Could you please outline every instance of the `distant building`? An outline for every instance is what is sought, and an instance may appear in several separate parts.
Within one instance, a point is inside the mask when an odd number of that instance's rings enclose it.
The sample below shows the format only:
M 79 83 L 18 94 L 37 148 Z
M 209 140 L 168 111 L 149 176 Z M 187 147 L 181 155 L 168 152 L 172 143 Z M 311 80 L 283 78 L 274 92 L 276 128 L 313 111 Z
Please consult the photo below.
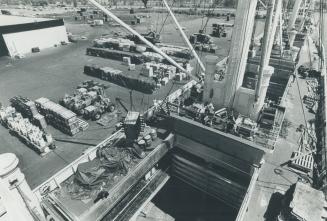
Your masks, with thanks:
M 24 55 L 32 52 L 32 48 L 38 48 L 41 50 L 46 48 L 55 47 L 53 46 L 62 42 L 68 42 L 67 32 L 62 19 L 52 20 L 54 19 L 37 18 L 14 16 L 0 15 L 0 56 L 9 56 L 14 57 L 17 55 Z

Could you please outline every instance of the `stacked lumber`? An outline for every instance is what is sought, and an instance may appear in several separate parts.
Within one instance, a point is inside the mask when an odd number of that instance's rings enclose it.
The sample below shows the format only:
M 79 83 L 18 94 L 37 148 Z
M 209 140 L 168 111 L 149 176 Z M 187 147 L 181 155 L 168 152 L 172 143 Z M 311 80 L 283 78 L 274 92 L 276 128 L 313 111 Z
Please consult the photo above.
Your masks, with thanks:
M 153 79 L 141 78 L 136 77 L 132 76 L 127 76 L 122 73 L 122 71 L 113 69 L 114 68 L 106 67 L 100 67 L 92 65 L 88 65 L 84 66 L 84 73 L 91 76 L 100 78 L 104 80 L 106 80 L 112 83 L 128 88 L 132 90 L 136 90 L 144 93 L 151 94 L 155 91 L 156 87 L 156 83 Z
M 318 87 L 318 83 L 317 79 L 313 79 L 311 80 L 306 80 L 307 88 L 307 94 L 303 96 L 303 103 L 306 104 L 306 107 L 314 112 L 318 111 L 317 110 L 318 103 L 317 103 L 319 99 Z
M 92 47 L 91 48 L 87 48 L 86 53 L 87 55 L 100 57 L 105 58 L 122 61 L 124 57 L 130 57 L 133 64 L 142 64 L 143 62 L 143 57 L 142 55 L 129 52 L 125 51 L 121 51 L 112 49 L 96 48 Z
M 93 42 L 93 47 L 100 48 L 114 49 L 116 50 L 133 52 L 138 53 L 142 53 L 146 51 L 149 52 L 154 52 L 152 48 L 139 45 L 136 45 L 135 42 L 128 39 L 122 38 L 117 37 L 119 38 L 101 37 L 103 38 L 95 39 Z M 180 58 L 188 59 L 189 60 L 193 58 L 193 56 L 191 52 L 188 48 L 184 47 L 166 44 L 160 43 L 156 44 L 157 48 L 158 47 L 164 52 L 168 55 Z
M 54 148 L 54 141 L 51 135 L 45 132 L 38 127 L 34 125 L 30 122 L 28 118 L 23 118 L 22 114 L 16 111 L 15 107 L 8 106 L 10 107 L 0 109 L 0 119 L 3 125 L 7 127 L 10 131 L 13 134 L 23 141 L 26 144 L 31 147 L 39 153 L 43 155 L 49 152 L 50 148 Z
M 47 128 L 47 124 L 44 117 L 40 114 L 38 112 L 34 101 L 32 101 L 25 97 L 20 96 L 16 96 L 10 99 L 11 105 L 12 106 L 25 117 L 29 119 L 32 123 L 38 126 L 43 129 Z
M 101 38 L 99 39 L 95 39 L 93 42 L 93 47 L 102 48 L 106 48 L 118 50 L 127 51 L 135 51 L 136 47 L 134 42 L 130 40 L 121 38 Z
M 156 44 L 160 49 L 168 55 L 170 56 L 187 59 L 189 60 L 194 58 L 193 54 L 191 52 L 187 47 L 183 47 L 179 46 L 166 44 L 161 43 L 157 43 L 159 44 Z
M 163 58 L 160 54 L 150 51 L 143 52 L 142 54 L 138 53 L 135 53 L 127 51 L 121 51 L 119 50 L 102 48 L 90 47 L 91 48 L 87 48 L 86 53 L 87 55 L 111 59 L 121 61 L 123 62 L 123 58 L 126 57 L 130 57 L 132 63 L 137 65 L 146 62 L 154 61 L 161 62 L 165 64 L 171 64 L 168 60 Z M 188 63 L 189 59 L 179 57 L 175 57 L 174 60 L 178 63 Z
M 77 118 L 75 113 L 52 101 L 46 98 L 43 97 L 38 99 L 35 102 L 37 107 L 41 113 L 45 116 L 47 121 L 56 128 L 67 134 L 71 135 L 72 136 L 83 130 L 87 129 L 88 125 L 88 124 L 80 119 Z

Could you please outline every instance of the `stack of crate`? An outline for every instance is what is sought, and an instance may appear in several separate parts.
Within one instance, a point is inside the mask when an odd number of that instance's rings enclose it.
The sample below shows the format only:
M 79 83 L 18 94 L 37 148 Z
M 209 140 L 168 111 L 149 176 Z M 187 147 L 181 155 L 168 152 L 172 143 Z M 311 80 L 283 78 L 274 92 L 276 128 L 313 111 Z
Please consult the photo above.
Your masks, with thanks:
M 72 136 L 79 132 L 79 131 L 87 129 L 88 125 L 88 123 L 81 120 L 76 117 L 76 114 L 60 105 L 51 101 L 51 100 L 48 99 L 43 97 L 38 99 L 35 102 L 37 107 L 41 113 L 45 116 L 47 121 L 55 127 L 63 132 Z
M 29 119 L 32 123 L 38 126 L 43 129 L 45 129 L 47 126 L 44 116 L 38 113 L 35 103 L 35 102 L 32 101 L 25 97 L 20 96 L 16 96 L 10 99 L 11 105 L 12 106 L 25 117 Z
M 49 152 L 49 148 L 54 148 L 54 141 L 51 135 L 45 132 L 38 127 L 31 123 L 28 118 L 23 118 L 22 114 L 16 111 L 14 107 L 8 106 L 8 107 L 0 109 L 0 120 L 6 128 L 7 127 L 11 132 L 11 133 L 18 137 L 22 141 L 30 147 L 34 148 L 39 154 L 43 155 Z

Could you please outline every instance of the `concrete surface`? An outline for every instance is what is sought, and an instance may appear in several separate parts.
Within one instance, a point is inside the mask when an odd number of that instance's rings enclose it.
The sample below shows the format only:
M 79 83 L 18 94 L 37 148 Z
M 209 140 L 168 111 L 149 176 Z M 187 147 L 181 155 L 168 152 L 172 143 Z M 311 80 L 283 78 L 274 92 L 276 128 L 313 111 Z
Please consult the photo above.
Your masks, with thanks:
M 296 131 L 300 124 L 305 124 L 304 116 L 301 107 L 301 100 L 307 91 L 306 80 L 298 77 L 299 89 L 298 88 L 296 82 L 292 84 L 287 96 L 286 107 L 287 107 L 285 119 L 291 122 L 291 125 L 288 129 L 288 135 L 285 139 L 280 137 L 277 141 L 274 152 L 271 154 L 266 154 L 265 159 L 265 163 L 262 167 L 250 202 L 248 207 L 248 211 L 245 216 L 244 221 L 254 221 L 271 220 L 278 215 L 282 194 L 303 175 L 287 166 L 286 164 L 291 157 L 291 153 L 298 150 L 298 143 L 301 133 Z M 302 49 L 298 67 L 302 64 L 307 64 L 309 60 L 309 52 L 306 42 Z M 314 119 L 314 114 L 310 113 L 307 108 L 304 107 L 306 121 Z M 300 89 L 301 95 L 298 94 Z

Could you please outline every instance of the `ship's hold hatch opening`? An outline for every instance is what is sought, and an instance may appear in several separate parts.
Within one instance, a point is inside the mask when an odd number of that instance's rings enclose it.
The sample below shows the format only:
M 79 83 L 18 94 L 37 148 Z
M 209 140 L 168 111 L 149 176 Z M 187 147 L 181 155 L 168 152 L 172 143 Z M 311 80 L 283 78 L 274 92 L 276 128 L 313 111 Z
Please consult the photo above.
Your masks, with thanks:
M 215 221 L 219 220 L 230 221 L 235 220 L 237 213 L 235 209 L 199 190 L 186 183 L 185 182 L 173 177 L 165 185 L 145 208 L 147 210 L 145 214 L 140 214 L 137 220 L 143 221 L 148 220 L 152 220 L 162 218 L 162 220 L 169 221 Z

